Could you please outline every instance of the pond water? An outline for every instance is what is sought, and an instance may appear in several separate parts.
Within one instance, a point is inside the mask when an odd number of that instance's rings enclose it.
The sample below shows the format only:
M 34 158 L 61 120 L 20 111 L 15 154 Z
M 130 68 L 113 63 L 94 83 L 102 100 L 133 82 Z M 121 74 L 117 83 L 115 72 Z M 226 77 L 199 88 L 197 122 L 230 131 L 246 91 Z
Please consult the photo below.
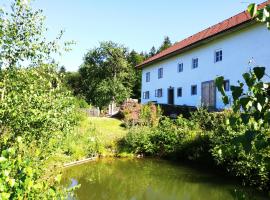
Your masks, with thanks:
M 87 163 L 80 165 L 66 168 L 63 174 L 62 183 L 66 188 L 72 185 L 81 184 L 80 188 L 75 191 L 75 199 L 82 200 L 222 200 L 239 199 L 243 195 L 249 196 L 253 199 L 265 199 L 261 197 L 255 196 L 251 190 L 245 189 L 230 180 L 210 172 L 207 172 L 182 165 L 162 160 L 148 159 L 101 159 L 97 161 Z

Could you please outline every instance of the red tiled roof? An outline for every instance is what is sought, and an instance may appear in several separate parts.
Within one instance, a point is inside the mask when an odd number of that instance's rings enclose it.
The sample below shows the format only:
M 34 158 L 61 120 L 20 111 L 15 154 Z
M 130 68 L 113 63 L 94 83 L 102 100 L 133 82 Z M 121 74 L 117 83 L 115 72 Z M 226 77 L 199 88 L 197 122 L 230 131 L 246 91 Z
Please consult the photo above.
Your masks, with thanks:
M 169 56 L 172 54 L 185 49 L 185 48 L 209 38 L 229 30 L 247 22 L 250 22 L 252 19 L 248 12 L 244 11 L 236 15 L 217 24 L 206 29 L 187 38 L 179 42 L 165 50 L 144 61 L 144 62 L 137 66 L 135 67 L 143 67 L 148 65 L 156 61 L 164 59 L 164 58 Z M 265 5 L 270 4 L 270 0 L 267 0 L 267 1 L 259 5 L 259 9 L 264 7 Z

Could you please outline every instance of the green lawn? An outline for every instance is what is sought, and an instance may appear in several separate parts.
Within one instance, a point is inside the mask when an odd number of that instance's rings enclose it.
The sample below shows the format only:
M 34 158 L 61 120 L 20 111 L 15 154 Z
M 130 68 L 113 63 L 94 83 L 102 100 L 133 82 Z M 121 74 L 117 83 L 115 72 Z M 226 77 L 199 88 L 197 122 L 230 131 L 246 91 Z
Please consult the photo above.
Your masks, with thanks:
M 90 123 L 95 127 L 97 133 L 102 141 L 106 146 L 109 145 L 110 145 L 116 141 L 124 136 L 126 136 L 125 135 L 127 131 L 125 128 L 121 127 L 121 121 L 116 119 L 110 118 L 106 118 L 104 117 L 100 118 L 94 117 L 90 117 L 92 118 L 89 118 Z

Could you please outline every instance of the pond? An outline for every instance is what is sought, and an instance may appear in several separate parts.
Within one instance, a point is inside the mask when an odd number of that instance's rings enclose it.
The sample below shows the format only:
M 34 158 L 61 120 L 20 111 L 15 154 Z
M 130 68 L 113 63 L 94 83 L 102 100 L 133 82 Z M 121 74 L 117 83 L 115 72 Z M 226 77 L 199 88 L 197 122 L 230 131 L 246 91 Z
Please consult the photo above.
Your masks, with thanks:
M 63 174 L 62 184 L 66 187 L 73 185 L 80 184 L 80 188 L 75 191 L 75 199 L 82 200 L 220 200 L 241 199 L 240 196 L 244 195 L 248 196 L 252 195 L 251 199 L 265 199 L 257 196 L 255 197 L 250 190 L 244 188 L 232 181 L 224 177 L 216 175 L 215 173 L 207 172 L 176 163 L 163 160 L 149 159 L 100 159 L 100 160 L 66 168 Z

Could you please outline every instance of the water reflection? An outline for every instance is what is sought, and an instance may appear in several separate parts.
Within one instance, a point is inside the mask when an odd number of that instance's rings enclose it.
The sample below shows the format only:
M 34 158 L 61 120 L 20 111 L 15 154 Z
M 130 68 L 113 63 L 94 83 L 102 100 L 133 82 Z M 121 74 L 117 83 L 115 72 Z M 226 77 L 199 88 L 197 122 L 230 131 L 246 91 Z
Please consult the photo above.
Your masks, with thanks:
M 63 184 L 67 187 L 71 185 L 81 184 L 81 187 L 75 191 L 75 198 L 82 200 L 148 200 L 218 200 L 223 200 L 238 199 L 236 196 L 235 189 L 242 192 L 243 188 L 223 178 L 218 177 L 212 173 L 203 173 L 185 166 L 180 166 L 163 160 L 141 159 L 136 160 L 122 159 L 105 159 L 69 168 L 67 168 L 63 175 Z M 251 199 L 255 199 L 254 195 Z

